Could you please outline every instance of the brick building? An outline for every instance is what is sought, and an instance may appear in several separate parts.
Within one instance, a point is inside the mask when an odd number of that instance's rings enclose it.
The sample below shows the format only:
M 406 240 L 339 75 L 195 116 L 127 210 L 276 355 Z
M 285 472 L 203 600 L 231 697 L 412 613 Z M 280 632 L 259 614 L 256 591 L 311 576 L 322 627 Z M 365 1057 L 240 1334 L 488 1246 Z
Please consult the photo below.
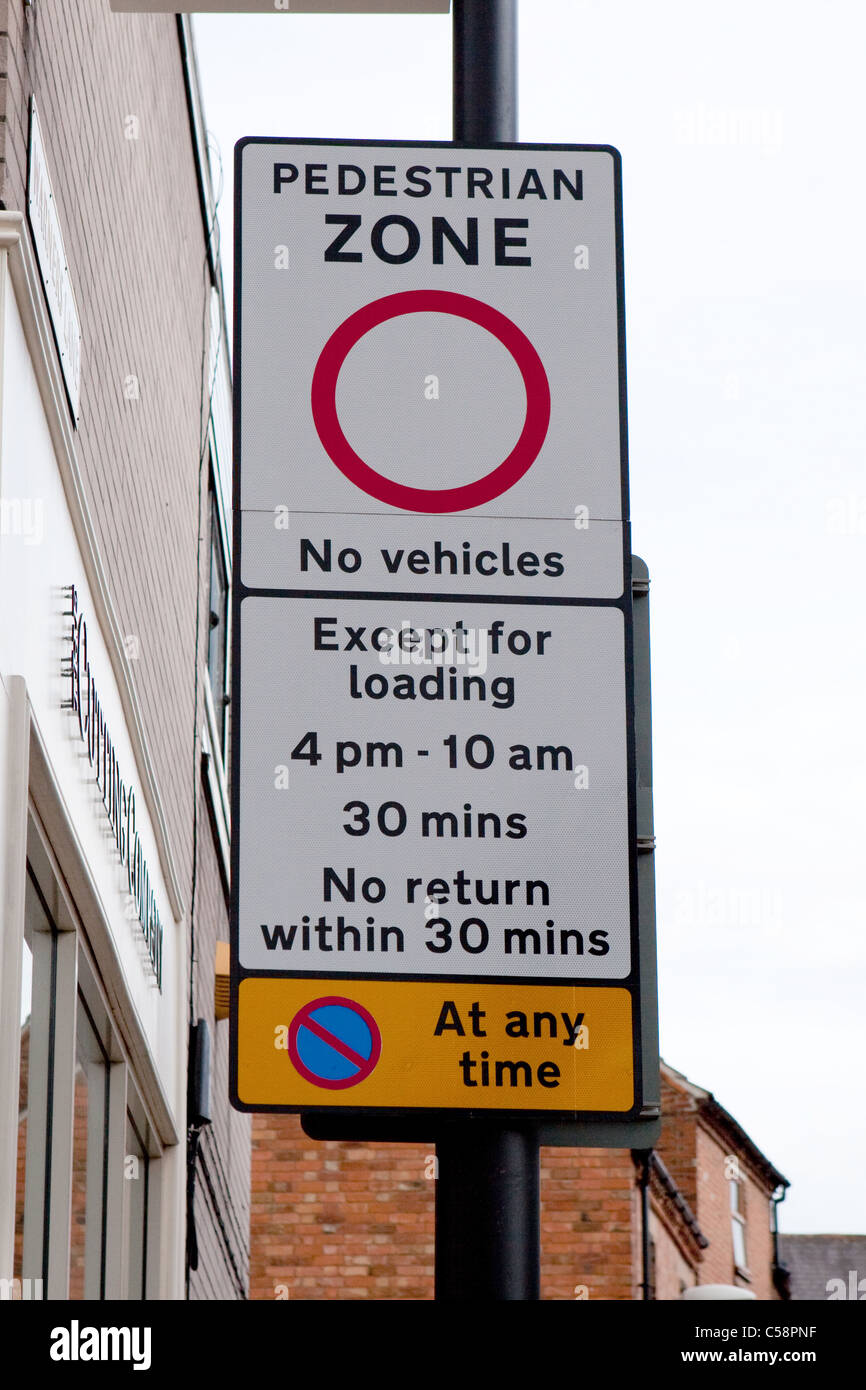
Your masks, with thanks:
M 783 1297 L 774 1245 L 775 1203 L 789 1184 L 712 1095 L 666 1065 L 662 1066 L 663 1137 L 652 1156 L 621 1150 L 543 1148 L 541 1159 L 542 1299 L 632 1300 L 647 1295 L 660 1300 L 678 1299 L 688 1285 L 717 1283 L 746 1286 L 762 1301 Z M 432 1144 L 348 1144 L 307 1139 L 296 1116 L 258 1115 L 253 1118 L 250 1297 L 256 1299 L 429 1299 L 433 1297 L 435 1152 Z M 645 1212 L 649 1223 L 649 1261 L 645 1268 L 643 1232 Z
M 107 0 L 0 0 L 0 1007 L 0 1279 L 3 1291 L 55 1298 L 241 1298 L 247 1293 L 250 1120 L 230 1109 L 227 1097 L 228 1023 L 214 1016 L 214 963 L 217 941 L 228 937 L 228 864 L 226 659 L 230 570 L 230 373 L 215 224 L 214 194 L 188 19 L 172 15 L 114 14 Z M 187 1056 L 190 1022 L 203 1018 L 210 1039 L 212 1122 L 201 1131 L 188 1200 Z M 187 1269 L 186 1233 L 195 1230 L 198 1256 Z
M 734 1119 L 711 1094 L 671 1068 L 662 1065 L 662 1094 L 663 1126 L 658 1155 L 685 1203 L 689 1206 L 707 1243 L 695 1265 L 696 1278 L 690 1282 L 702 1284 L 732 1284 L 748 1288 L 762 1301 L 785 1296 L 775 1236 L 777 1208 L 789 1184 Z

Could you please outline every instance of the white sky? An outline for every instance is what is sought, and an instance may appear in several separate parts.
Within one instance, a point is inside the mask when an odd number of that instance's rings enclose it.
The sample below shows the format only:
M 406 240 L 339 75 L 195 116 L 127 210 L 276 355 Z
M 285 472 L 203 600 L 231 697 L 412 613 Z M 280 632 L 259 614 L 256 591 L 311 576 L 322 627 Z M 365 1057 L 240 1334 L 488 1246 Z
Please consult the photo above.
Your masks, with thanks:
M 866 519 L 862 134 L 866 112 L 866 9 L 851 0 L 730 0 L 722 8 L 681 0 L 523 0 L 520 39 L 520 138 L 526 141 L 615 144 L 623 155 L 632 545 L 650 566 L 661 1037 L 664 1058 L 716 1095 L 793 1185 L 780 1216 L 784 1231 L 866 1232 L 864 1063 L 866 663 L 862 596 Z M 224 159 L 223 256 L 230 263 L 232 146 L 242 136 L 408 139 L 450 139 L 450 20 L 446 18 L 195 17 L 207 117 Z

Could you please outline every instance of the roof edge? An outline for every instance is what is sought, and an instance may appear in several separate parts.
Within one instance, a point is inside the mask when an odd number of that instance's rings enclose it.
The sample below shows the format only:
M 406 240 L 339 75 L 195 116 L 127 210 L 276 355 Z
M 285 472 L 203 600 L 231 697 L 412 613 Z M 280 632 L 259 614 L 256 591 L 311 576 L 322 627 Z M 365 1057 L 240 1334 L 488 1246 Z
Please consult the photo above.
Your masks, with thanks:
M 694 1100 L 696 1112 L 718 1136 L 731 1141 L 734 1146 L 742 1150 L 746 1158 L 771 1192 L 779 1188 L 788 1189 L 791 1183 L 763 1153 L 743 1128 L 716 1099 L 713 1093 L 695 1084 L 687 1077 L 661 1059 L 660 1064 L 662 1073 L 672 1086 L 687 1093 Z

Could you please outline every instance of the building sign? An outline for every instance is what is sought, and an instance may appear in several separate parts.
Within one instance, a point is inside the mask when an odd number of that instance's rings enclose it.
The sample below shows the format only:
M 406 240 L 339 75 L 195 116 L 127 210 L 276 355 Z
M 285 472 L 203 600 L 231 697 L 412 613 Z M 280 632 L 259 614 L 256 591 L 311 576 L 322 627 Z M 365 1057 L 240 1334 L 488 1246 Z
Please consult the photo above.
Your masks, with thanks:
M 31 105 L 28 181 L 28 216 L 69 401 L 74 419 L 78 419 L 80 394 L 81 356 L 81 329 L 65 252 L 59 218 L 49 175 L 34 98 Z
M 236 411 L 233 814 L 234 1074 L 235 1101 L 250 1109 L 433 1108 L 631 1116 L 640 1110 L 631 604 L 623 394 L 623 324 L 618 155 L 608 148 L 515 146 L 498 148 L 245 141 L 237 148 Z
M 129 908 L 138 920 L 149 960 L 158 986 L 162 988 L 163 927 L 136 823 L 136 802 L 133 788 L 123 778 L 88 657 L 86 621 L 79 610 L 76 586 L 70 586 L 70 656 L 64 664 L 64 676 L 69 682 L 70 696 L 67 705 L 77 717 L 77 726 L 106 811 L 122 866 L 126 872 Z

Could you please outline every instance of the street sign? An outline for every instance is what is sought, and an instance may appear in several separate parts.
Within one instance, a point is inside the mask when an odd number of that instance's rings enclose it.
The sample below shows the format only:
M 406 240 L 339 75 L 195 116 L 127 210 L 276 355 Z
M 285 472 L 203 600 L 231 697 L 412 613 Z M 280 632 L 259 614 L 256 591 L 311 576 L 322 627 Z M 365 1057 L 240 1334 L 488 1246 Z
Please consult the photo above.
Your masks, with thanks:
M 236 174 L 235 533 L 233 664 L 233 1097 L 243 1109 L 498 1110 L 543 1116 L 635 1117 L 641 1106 L 631 589 L 625 446 L 619 155 L 607 147 L 400 145 L 248 140 L 238 145 Z
M 241 246 L 238 263 L 244 381 L 255 382 L 255 412 L 246 394 L 241 482 L 243 583 L 249 587 L 477 594 L 544 599 L 621 598 L 627 565 L 618 154 L 610 149 L 527 148 L 483 151 L 447 146 L 241 142 L 238 166 Z M 443 526 L 442 514 L 460 515 L 460 523 Z
M 623 978 L 630 968 L 625 650 L 624 618 L 619 608 L 343 599 L 287 601 L 281 596 L 249 596 L 243 603 L 240 659 L 242 680 L 240 825 L 256 832 L 243 842 L 238 884 L 242 963 L 247 969 L 425 975 Z

